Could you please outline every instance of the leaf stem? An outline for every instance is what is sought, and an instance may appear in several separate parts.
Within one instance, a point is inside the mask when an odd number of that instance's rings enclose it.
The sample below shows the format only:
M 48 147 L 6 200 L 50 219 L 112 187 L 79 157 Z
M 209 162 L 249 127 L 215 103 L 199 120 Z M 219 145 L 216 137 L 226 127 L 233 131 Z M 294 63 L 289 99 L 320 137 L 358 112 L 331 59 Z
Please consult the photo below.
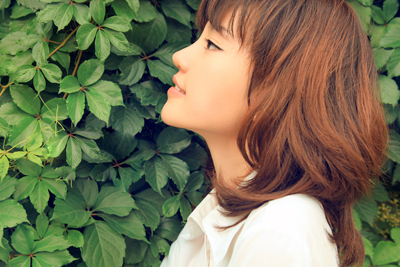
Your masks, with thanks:
M 77 60 L 75 64 L 74 70 L 73 71 L 72 76 L 75 76 L 78 68 L 81 57 L 83 53 L 83 50 L 80 50 L 78 56 Z M 63 97 L 63 99 L 67 99 L 66 98 L 68 94 L 69 93 L 65 93 Z
M 12 82 L 4 86 L 2 85 L 0 85 L 2 89 L 2 91 L 0 93 L 0 98 L 4 92 L 8 87 L 14 83 L 15 82 Z
M 56 49 L 49 54 L 48 58 L 49 58 L 62 47 L 65 45 L 65 44 L 72 36 L 78 29 L 80 27 L 78 27 L 74 29 L 66 38 Z

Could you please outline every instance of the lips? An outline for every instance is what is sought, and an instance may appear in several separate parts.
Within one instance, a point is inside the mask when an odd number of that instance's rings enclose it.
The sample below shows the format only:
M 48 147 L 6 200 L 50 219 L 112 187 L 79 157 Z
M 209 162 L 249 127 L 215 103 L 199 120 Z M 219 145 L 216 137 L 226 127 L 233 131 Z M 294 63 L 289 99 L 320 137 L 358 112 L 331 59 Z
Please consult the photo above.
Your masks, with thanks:
M 173 81 L 175 85 L 175 88 L 180 92 L 184 94 L 186 94 L 185 90 L 182 89 L 182 87 L 180 87 L 175 76 L 173 76 Z

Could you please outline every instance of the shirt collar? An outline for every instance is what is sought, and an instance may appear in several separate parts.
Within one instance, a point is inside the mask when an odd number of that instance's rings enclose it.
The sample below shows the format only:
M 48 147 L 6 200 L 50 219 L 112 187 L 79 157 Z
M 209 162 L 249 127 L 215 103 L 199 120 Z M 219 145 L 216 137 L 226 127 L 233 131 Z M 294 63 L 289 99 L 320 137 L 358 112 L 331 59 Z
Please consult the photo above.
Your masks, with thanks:
M 206 234 L 208 238 L 214 259 L 214 264 L 217 265 L 225 256 L 233 239 L 241 228 L 245 221 L 243 221 L 232 227 L 223 231 L 219 230 L 215 226 L 230 226 L 237 222 L 240 218 L 228 217 L 224 216 L 221 212 L 222 208 L 217 203 L 215 196 L 215 190 L 213 189 L 193 212 L 188 219 L 188 223 L 190 230 L 190 235 L 189 239 L 193 239 L 202 234 Z M 252 179 L 256 174 L 256 170 L 251 173 L 243 180 L 246 181 Z

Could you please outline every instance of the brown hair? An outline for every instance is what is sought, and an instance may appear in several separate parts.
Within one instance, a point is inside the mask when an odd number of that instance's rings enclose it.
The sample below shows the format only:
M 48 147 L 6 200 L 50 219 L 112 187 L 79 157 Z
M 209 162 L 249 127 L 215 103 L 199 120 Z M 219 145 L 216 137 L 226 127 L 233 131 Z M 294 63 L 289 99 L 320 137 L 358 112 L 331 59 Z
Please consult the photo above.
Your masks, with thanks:
M 267 201 L 298 193 L 306 194 L 320 200 L 333 233 L 329 238 L 337 245 L 341 261 L 341 266 L 362 265 L 364 258 L 364 248 L 360 233 L 355 228 L 352 211 L 355 202 L 372 189 L 372 179 L 377 180 L 380 175 L 388 138 L 382 107 L 378 99 L 380 95 L 377 82 L 377 73 L 370 44 L 354 11 L 344 0 L 203 0 L 197 13 L 197 23 L 202 32 L 208 20 L 217 31 L 222 31 L 221 22 L 224 15 L 232 14 L 228 30 L 250 51 L 253 70 L 248 96 L 249 109 L 238 136 L 238 146 L 249 165 L 258 172 L 256 176 L 236 189 L 228 187 L 222 179 L 212 179 L 218 202 L 225 211 L 225 216 L 241 216 L 244 220 L 252 210 L 257 208 Z M 239 22 L 237 28 L 233 26 L 235 21 Z

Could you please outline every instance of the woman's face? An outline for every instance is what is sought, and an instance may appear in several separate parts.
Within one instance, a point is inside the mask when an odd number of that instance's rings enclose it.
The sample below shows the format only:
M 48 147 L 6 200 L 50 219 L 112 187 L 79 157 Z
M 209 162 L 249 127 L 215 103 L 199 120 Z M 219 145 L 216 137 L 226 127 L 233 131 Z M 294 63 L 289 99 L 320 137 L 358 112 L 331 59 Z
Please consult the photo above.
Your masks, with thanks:
M 182 92 L 172 86 L 168 91 L 168 100 L 163 108 L 161 115 L 164 122 L 169 125 L 194 131 L 204 137 L 212 135 L 229 136 L 236 136 L 247 109 L 247 95 L 251 74 L 249 53 L 235 40 L 225 31 L 221 34 L 214 29 L 208 22 L 202 34 L 194 44 L 173 54 L 173 61 L 180 71 L 173 78 L 175 84 Z M 222 21 L 222 26 L 227 29 L 229 16 Z

